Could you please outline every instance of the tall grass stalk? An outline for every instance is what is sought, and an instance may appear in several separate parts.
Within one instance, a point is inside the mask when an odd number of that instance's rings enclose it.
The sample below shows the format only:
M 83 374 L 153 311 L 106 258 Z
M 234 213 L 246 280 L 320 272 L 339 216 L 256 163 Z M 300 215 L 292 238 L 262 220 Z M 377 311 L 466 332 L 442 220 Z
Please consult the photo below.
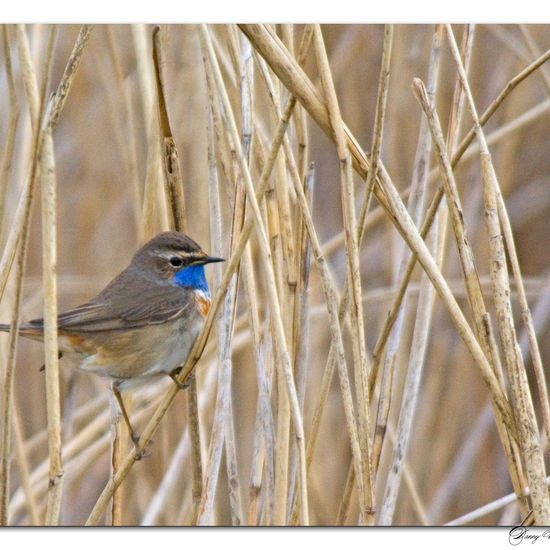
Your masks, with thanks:
M 1 28 L 0 115 L 0 321 L 17 324 L 43 314 L 47 322 L 45 347 L 10 334 L 0 340 L 1 409 L 0 520 L 3 525 L 353 525 L 547 523 L 549 510 L 544 454 L 550 438 L 550 408 L 544 365 L 550 349 L 545 336 L 549 321 L 547 232 L 549 158 L 546 154 L 550 44 L 545 27 L 481 25 L 297 25 L 285 24 L 122 26 L 8 25 Z M 111 434 L 108 388 L 98 377 L 76 371 L 68 359 L 57 360 L 56 313 L 87 301 L 127 264 L 137 247 L 167 228 L 185 231 L 209 253 L 227 260 L 206 269 L 213 301 L 199 336 L 177 379 L 189 389 L 159 380 L 125 396 L 141 435 L 135 454 L 120 423 Z

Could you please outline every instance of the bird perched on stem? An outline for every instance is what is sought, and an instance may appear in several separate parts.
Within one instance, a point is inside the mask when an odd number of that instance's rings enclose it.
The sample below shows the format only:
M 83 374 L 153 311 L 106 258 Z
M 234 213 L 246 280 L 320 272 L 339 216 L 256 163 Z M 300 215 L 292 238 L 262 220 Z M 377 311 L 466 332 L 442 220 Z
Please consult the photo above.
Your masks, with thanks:
M 208 256 L 195 241 L 180 232 L 163 232 L 152 239 L 136 252 L 129 266 L 118 275 L 92 300 L 58 316 L 58 340 L 60 353 L 73 358 L 82 371 L 92 372 L 112 379 L 111 387 L 136 448 L 140 437 L 132 428 L 120 391 L 139 386 L 166 374 L 181 388 L 176 376 L 185 361 L 200 330 L 211 303 L 209 290 L 204 271 L 204 264 L 225 261 L 221 258 Z M 44 319 L 36 319 L 20 326 L 20 336 L 42 341 L 44 337 Z M 0 331 L 10 331 L 10 325 L 0 325 Z

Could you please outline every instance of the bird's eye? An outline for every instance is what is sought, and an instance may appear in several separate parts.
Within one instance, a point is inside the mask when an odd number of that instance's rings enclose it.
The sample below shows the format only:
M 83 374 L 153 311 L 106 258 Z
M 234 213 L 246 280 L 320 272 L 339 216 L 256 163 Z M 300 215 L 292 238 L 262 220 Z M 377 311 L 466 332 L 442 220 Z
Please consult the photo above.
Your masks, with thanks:
M 180 257 L 174 256 L 169 259 L 170 264 L 174 267 L 180 267 L 183 265 L 183 261 Z

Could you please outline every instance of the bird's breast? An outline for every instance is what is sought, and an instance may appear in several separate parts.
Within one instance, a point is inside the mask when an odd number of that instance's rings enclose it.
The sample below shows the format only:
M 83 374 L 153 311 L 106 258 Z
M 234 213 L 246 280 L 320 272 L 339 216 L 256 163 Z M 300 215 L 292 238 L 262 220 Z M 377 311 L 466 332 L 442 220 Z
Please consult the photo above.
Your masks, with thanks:
M 211 300 L 209 294 L 207 294 L 201 290 L 194 290 L 194 296 L 195 302 L 199 311 L 203 317 L 207 316 L 210 309 L 211 304 Z

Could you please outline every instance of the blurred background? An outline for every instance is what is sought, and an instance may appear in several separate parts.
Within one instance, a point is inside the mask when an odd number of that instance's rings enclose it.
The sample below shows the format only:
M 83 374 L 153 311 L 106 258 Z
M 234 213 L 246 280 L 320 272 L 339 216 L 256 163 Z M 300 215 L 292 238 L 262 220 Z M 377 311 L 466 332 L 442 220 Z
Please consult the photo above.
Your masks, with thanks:
M 60 312 L 88 300 L 128 263 L 136 249 L 149 237 L 167 227 L 159 171 L 151 168 L 150 125 L 153 94 L 150 45 L 152 25 L 95 25 L 54 136 L 57 184 L 58 286 Z M 393 521 L 395 525 L 443 524 L 513 491 L 484 383 L 441 303 L 436 299 L 413 431 L 406 458 L 408 483 L 402 482 Z M 485 127 L 498 177 L 509 212 L 544 363 L 549 359 L 548 320 L 550 315 L 548 219 L 550 215 L 550 67 L 544 65 L 511 93 Z M 208 98 L 197 25 L 170 25 L 162 29 L 165 48 L 164 73 L 168 111 L 180 159 L 188 217 L 188 232 L 207 252 L 212 250 L 208 188 Z M 63 441 L 75 447 L 64 451 L 65 476 L 61 520 L 64 525 L 83 525 L 110 475 L 110 398 L 107 382 L 77 371 L 69 361 L 61 360 Z M 136 463 L 123 485 L 123 524 L 190 524 L 192 473 L 184 391 L 180 392 L 155 436 L 150 456 Z M 29 482 L 37 511 L 44 506 L 47 472 L 46 413 L 42 345 L 20 340 L 15 375 L 15 429 L 11 484 L 10 523 L 21 525 L 34 523 L 23 485 Z M 383 164 L 401 193 L 411 184 L 422 111 L 410 87 L 415 76 L 426 81 L 434 26 L 428 25 L 395 25 L 382 153 Z M 383 25 L 322 25 L 322 29 L 343 118 L 362 147 L 370 152 L 384 33 Z M 509 80 L 550 46 L 549 26 L 479 25 L 475 30 L 469 79 L 478 109 L 482 113 Z M 331 386 L 308 479 L 310 522 L 317 525 L 335 525 L 345 488 L 351 453 L 337 376 Z M 248 509 L 259 385 L 242 287 L 239 293 L 232 359 L 232 400 L 241 505 Z M 380 216 L 368 227 L 360 254 L 367 350 L 371 353 L 391 302 L 399 276 L 402 241 L 387 218 Z M 15 26 L 7 26 L 0 72 L 0 152 L 5 151 L 13 110 L 10 103 L 4 48 L 7 41 L 18 99 L 18 116 L 12 161 L 0 183 L 4 197 L 0 238 L 5 242 L 30 165 L 32 137 Z M 332 242 L 327 258 L 340 291 L 346 278 L 339 168 L 335 147 L 309 117 L 308 157 L 315 165 L 312 215 L 321 244 Z M 455 174 L 479 274 L 491 308 L 488 254 L 478 156 L 468 154 L 457 166 Z M 331 339 L 319 276 L 312 267 L 304 422 L 307 441 Z M 38 195 L 33 208 L 21 317 L 25 320 L 42 316 L 42 284 L 40 203 Z M 197 366 L 203 457 L 207 454 L 216 397 L 217 360 L 213 342 Z M 395 366 L 389 424 L 397 424 L 417 301 L 420 271 L 417 266 L 409 293 L 403 333 Z M 237 121 L 240 116 L 239 76 L 235 74 L 229 44 L 241 35 L 236 27 L 210 26 Z M 444 131 L 447 126 L 457 71 L 443 40 L 436 103 Z M 51 75 L 52 89 L 59 82 L 80 27 L 59 25 Z M 449 234 L 443 272 L 463 311 L 468 307 L 453 238 Z M 38 82 L 42 82 L 49 25 L 27 25 L 25 29 Z M 132 415 L 142 427 L 170 380 L 136 393 Z M 265 86 L 255 72 L 254 113 L 267 137 L 274 131 Z M 215 525 L 232 524 L 224 460 L 215 498 Z M 475 524 L 492 525 L 519 521 L 517 506 L 513 504 L 476 519 Z M 376 502 L 380 504 L 393 450 L 391 438 L 385 438 L 376 488 Z M 9 323 L 13 301 L 13 276 L 0 303 L 0 321 Z M 147 228 L 143 223 L 143 201 L 147 190 L 160 198 Z M 231 200 L 221 192 L 224 236 L 231 224 Z M 528 374 L 533 377 L 519 314 L 517 327 Z M 314 55 L 308 56 L 304 69 L 319 87 Z M 357 523 L 357 497 L 352 495 L 347 524 Z M 8 337 L 0 337 L 0 356 L 5 367 Z M 365 183 L 356 177 L 357 207 Z M 304 27 L 298 25 L 293 30 L 297 49 Z M 472 126 L 466 111 L 460 137 Z M 256 274 L 262 303 L 262 270 Z M 533 397 L 538 411 L 538 396 L 532 379 Z M 276 422 L 277 400 L 272 399 L 273 417 Z M 290 131 L 291 145 L 296 148 L 295 130 Z M 458 40 L 464 27 L 453 27 Z M 254 265 L 259 254 L 252 245 Z M 220 243 L 227 256 L 228 241 Z M 85 430 L 94 421 L 94 432 Z

